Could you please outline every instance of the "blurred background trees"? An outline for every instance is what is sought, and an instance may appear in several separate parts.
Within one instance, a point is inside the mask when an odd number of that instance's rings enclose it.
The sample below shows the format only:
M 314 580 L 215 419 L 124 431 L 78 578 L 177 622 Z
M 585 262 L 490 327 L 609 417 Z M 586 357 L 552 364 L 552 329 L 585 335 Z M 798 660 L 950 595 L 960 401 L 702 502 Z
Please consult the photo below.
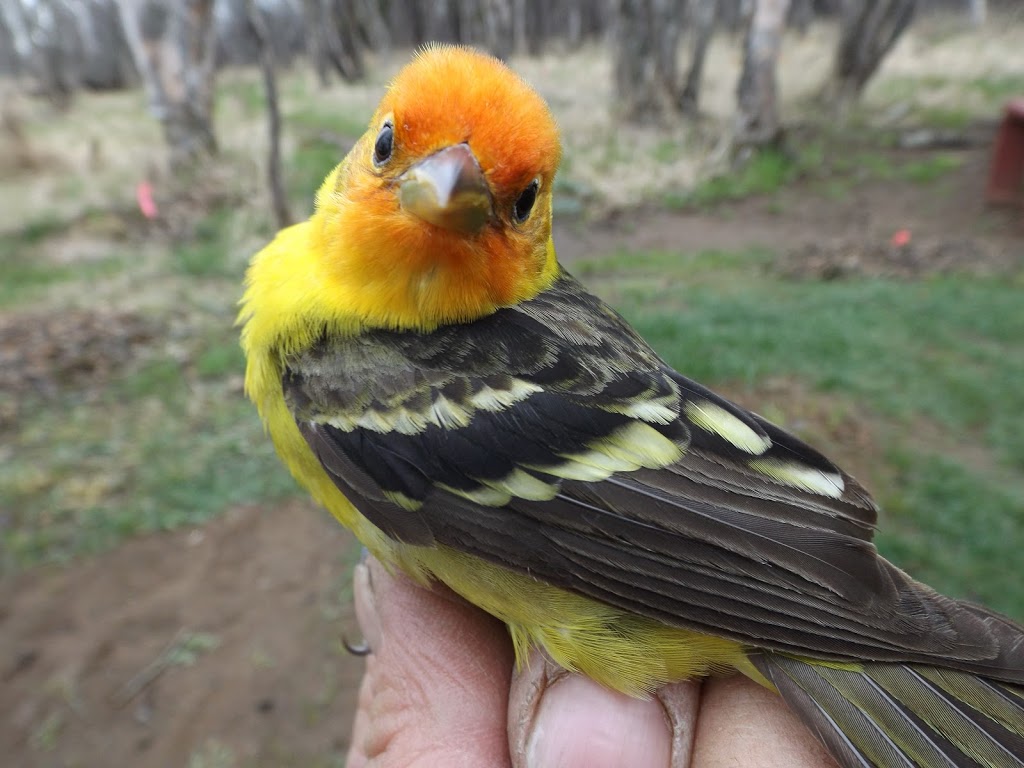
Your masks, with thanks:
M 831 101 L 842 111 L 858 98 L 868 81 L 877 70 L 882 60 L 912 21 L 917 5 L 917 0 L 875 0 L 868 2 L 861 0 L 843 0 L 841 7 L 841 33 L 835 56 L 833 73 L 829 84 Z M 977 15 L 984 12 L 983 7 L 972 1 L 969 5 L 972 16 L 977 24 Z
M 275 63 L 288 65 L 301 56 L 324 87 L 336 79 L 352 83 L 366 76 L 366 55 L 438 40 L 478 45 L 505 59 L 514 53 L 533 55 L 574 49 L 589 41 L 609 45 L 614 55 L 612 112 L 625 121 L 669 123 L 699 114 L 704 54 L 716 24 L 734 32 L 744 63 L 736 91 L 736 114 L 731 137 L 740 145 L 764 145 L 778 142 L 786 118 L 778 113 L 775 69 L 787 25 L 800 33 L 816 18 L 829 18 L 840 25 L 830 80 L 822 86 L 823 99 L 841 115 L 855 102 L 885 56 L 913 20 L 918 0 L 550 0 L 259 0 L 255 4 L 266 23 L 267 43 Z M 50 99 L 57 108 L 65 107 L 77 89 L 116 89 L 142 83 L 148 95 L 151 112 L 162 124 L 173 168 L 217 149 L 212 120 L 214 80 L 218 67 L 256 63 L 260 49 L 244 0 L 5 0 L 0 6 L 0 71 L 15 75 L 22 86 Z M 964 19 L 983 20 L 989 4 L 983 0 L 934 0 L 929 5 L 962 9 Z M 679 57 L 686 53 L 685 75 L 680 74 Z
M 156 0 L 117 0 L 118 17 L 149 97 L 150 109 L 163 128 L 172 167 L 184 166 L 217 150 L 212 120 L 217 31 L 213 16 L 214 0 L 180 0 L 169 4 Z

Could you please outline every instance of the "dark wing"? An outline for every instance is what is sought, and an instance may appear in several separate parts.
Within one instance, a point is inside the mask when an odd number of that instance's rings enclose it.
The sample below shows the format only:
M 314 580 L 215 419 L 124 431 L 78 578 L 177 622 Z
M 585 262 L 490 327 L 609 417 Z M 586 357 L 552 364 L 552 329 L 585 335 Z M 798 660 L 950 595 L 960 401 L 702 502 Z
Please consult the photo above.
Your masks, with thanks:
M 912 660 L 941 655 L 952 664 L 1019 679 L 1022 659 L 1008 659 L 982 617 L 920 586 L 879 557 L 870 541 L 877 509 L 867 493 L 851 478 L 801 441 L 669 369 L 620 317 L 566 276 L 540 297 L 468 325 L 446 327 L 428 334 L 377 331 L 350 339 L 326 338 L 310 351 L 289 360 L 284 379 L 285 396 L 304 436 L 340 489 L 368 519 L 394 538 L 418 545 L 443 544 L 627 610 L 669 623 L 759 646 L 820 657 Z

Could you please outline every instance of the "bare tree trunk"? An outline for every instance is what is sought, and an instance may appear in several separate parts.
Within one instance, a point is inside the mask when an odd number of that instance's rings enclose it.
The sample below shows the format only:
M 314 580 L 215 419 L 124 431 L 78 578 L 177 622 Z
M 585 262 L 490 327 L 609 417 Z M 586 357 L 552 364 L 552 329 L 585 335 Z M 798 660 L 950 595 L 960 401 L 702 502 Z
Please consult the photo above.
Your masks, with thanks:
M 975 26 L 980 26 L 984 24 L 987 18 L 987 0 L 968 0 L 971 20 Z
M 212 11 L 214 0 L 183 0 L 171 17 L 169 37 L 164 46 L 168 65 L 165 91 L 170 98 L 170 110 L 164 122 L 165 132 L 171 148 L 173 166 L 178 162 L 191 163 L 203 156 L 215 153 L 217 148 L 213 127 L 213 118 L 216 34 Z
M 166 98 L 157 67 L 158 52 L 157 47 L 147 40 L 159 39 L 162 32 L 164 12 L 152 7 L 144 0 L 118 0 L 117 5 L 126 39 L 137 69 L 141 77 L 148 101 L 151 114 L 157 119 L 162 121 L 166 106 Z M 159 15 L 160 19 L 159 26 L 147 20 L 149 16 Z M 152 34 L 143 35 L 143 29 L 152 29 Z
M 21 69 L 29 61 L 32 51 L 32 43 L 31 34 L 26 17 L 25 10 L 20 0 L 6 0 L 0 3 L 0 17 L 11 36 L 11 40 L 15 53 L 15 57 Z
M 607 38 L 609 33 L 613 26 L 613 21 L 615 17 L 615 0 L 602 0 L 602 2 L 591 3 L 585 4 L 585 22 L 584 26 L 587 37 L 602 39 Z
M 582 45 L 583 39 L 583 29 L 582 8 L 580 3 L 574 0 L 570 0 L 567 9 L 567 25 L 566 38 L 568 46 L 571 50 L 576 50 Z
M 138 75 L 131 51 L 128 45 L 115 0 L 85 0 L 78 14 L 85 59 L 82 64 L 81 82 L 86 87 L 105 89 L 121 89 L 138 85 Z
M 307 52 L 319 83 L 321 87 L 327 87 L 330 82 L 326 35 L 327 25 L 322 13 L 322 8 L 320 0 L 302 0 L 304 25 L 306 32 Z
M 682 32 L 686 5 L 685 0 L 653 0 L 652 5 L 653 38 L 656 54 L 656 73 L 662 89 L 671 97 L 674 106 L 678 92 L 678 59 L 679 45 Z
M 538 55 L 542 52 L 545 43 L 551 35 L 551 16 L 549 0 L 527 0 L 526 15 L 526 42 L 527 50 L 530 55 Z
M 737 90 L 738 111 L 736 122 L 735 139 L 742 144 L 763 146 L 777 142 L 782 131 L 778 112 L 776 71 L 789 0 L 756 0 L 745 39 L 743 68 Z
M 216 41 L 212 13 L 214 0 L 175 0 L 168 9 L 160 0 L 118 0 L 126 35 L 145 83 L 154 114 L 161 121 L 169 150 L 171 168 L 182 169 L 193 166 L 197 160 L 217 151 L 212 119 L 213 110 Z
M 460 42 L 470 44 L 476 44 L 483 40 L 483 25 L 482 16 L 484 11 L 479 0 L 455 0 L 455 14 L 457 21 L 457 30 L 456 39 Z
M 882 61 L 911 22 L 916 9 L 917 0 L 843 0 L 842 11 L 841 34 L 834 61 L 832 77 L 826 91 L 826 99 L 836 107 L 840 114 L 844 113 L 859 97 L 867 83 L 877 70 Z
M 259 61 L 264 83 L 269 132 L 268 161 L 268 178 L 274 215 L 278 228 L 284 228 L 292 222 L 283 189 L 280 164 L 280 141 L 281 125 L 271 40 L 261 11 L 257 6 L 256 0 L 247 0 L 246 7 L 248 25 L 257 43 Z
M 384 17 L 384 13 L 379 0 L 353 0 L 353 14 L 360 27 L 364 32 L 366 41 L 372 50 L 379 53 L 387 51 L 391 46 L 391 35 Z
M 453 0 L 423 0 L 423 15 L 425 27 L 424 33 L 425 41 L 459 42 L 455 19 L 458 17 L 452 13 L 451 4 Z
M 814 4 L 813 0 L 791 0 L 791 6 L 789 16 L 789 23 L 801 36 L 805 35 L 814 17 Z
M 720 0 L 718 16 L 722 25 L 734 35 L 739 35 L 745 32 L 753 11 L 754 0 Z
M 481 9 L 483 26 L 483 41 L 487 49 L 495 56 L 503 60 L 507 60 L 513 52 L 513 15 L 512 0 L 483 0 Z
M 70 105 L 72 94 L 79 87 L 85 50 L 76 12 L 83 11 L 80 6 L 68 4 L 60 0 L 37 0 L 27 3 L 17 0 L 0 0 L 0 11 L 5 26 L 10 30 L 20 69 L 27 71 L 36 82 L 36 87 L 60 110 Z
M 512 0 L 512 28 L 513 50 L 521 54 L 527 50 L 527 12 L 528 4 L 527 0 Z
M 694 26 L 694 40 L 691 61 L 683 91 L 680 98 L 681 109 L 686 114 L 697 114 L 699 110 L 699 98 L 707 50 L 712 36 L 718 3 L 718 0 L 693 0 L 691 7 L 691 19 Z
M 330 75 L 332 68 L 346 82 L 358 81 L 364 77 L 365 69 L 359 36 L 362 18 L 375 27 L 369 34 L 380 35 L 382 20 L 375 21 L 357 6 L 356 0 L 302 0 L 303 20 L 306 34 L 307 50 L 320 85 L 325 88 L 330 82 Z
M 352 82 L 362 79 L 365 74 L 365 66 L 356 33 L 357 22 L 351 0 L 320 0 L 321 6 L 320 10 L 327 58 L 345 81 Z
M 678 110 L 677 60 L 679 43 L 683 24 L 683 0 L 619 0 L 616 22 L 614 76 L 617 109 L 621 116 L 632 121 L 666 117 Z
M 660 111 L 658 107 L 659 98 L 655 84 L 654 62 L 649 58 L 650 46 L 649 18 L 644 0 L 620 0 L 617 10 L 614 63 L 614 87 L 617 109 L 623 116 L 632 116 L 639 121 L 651 113 Z

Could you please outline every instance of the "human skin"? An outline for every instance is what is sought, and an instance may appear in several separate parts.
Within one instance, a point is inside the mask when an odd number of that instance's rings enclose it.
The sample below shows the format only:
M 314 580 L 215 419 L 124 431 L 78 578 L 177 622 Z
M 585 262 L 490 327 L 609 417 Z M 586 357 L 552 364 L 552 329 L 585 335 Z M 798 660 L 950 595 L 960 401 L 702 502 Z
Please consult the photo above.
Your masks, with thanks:
M 503 768 L 688 768 L 828 768 L 836 763 L 775 694 L 739 675 L 669 685 L 647 700 L 631 698 L 602 687 L 584 677 L 561 670 L 536 653 L 522 670 L 516 670 L 511 643 L 503 625 L 448 591 L 422 589 L 400 574 L 390 574 L 370 557 L 355 570 L 355 600 L 360 626 L 371 651 L 361 688 L 348 761 L 349 768 Z

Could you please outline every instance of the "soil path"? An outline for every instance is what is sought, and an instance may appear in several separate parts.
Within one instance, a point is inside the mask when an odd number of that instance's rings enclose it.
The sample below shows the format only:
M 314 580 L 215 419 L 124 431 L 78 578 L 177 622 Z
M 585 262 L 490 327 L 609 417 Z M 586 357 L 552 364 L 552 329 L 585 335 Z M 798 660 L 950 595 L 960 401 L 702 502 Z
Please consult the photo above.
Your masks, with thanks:
M 234 766 L 331 765 L 326 755 L 344 755 L 362 661 L 346 653 L 339 643 L 344 635 L 358 641 L 358 631 L 351 617 L 351 537 L 326 514 L 305 504 L 276 509 L 238 508 L 201 529 L 138 538 L 101 557 L 65 569 L 39 570 L 0 584 L 0 740 L 4 765 L 28 768 L 48 766 Z
M 908 230 L 914 240 L 931 249 L 938 243 L 962 245 L 966 256 L 979 252 L 995 252 L 999 261 L 1017 259 L 1024 254 L 1024 210 L 994 209 L 985 204 L 984 193 L 989 161 L 988 148 L 975 148 L 962 152 L 962 165 L 933 182 L 917 182 L 900 179 L 877 179 L 851 185 L 839 195 L 829 195 L 825 183 L 791 185 L 770 197 L 753 198 L 708 209 L 674 211 L 655 208 L 620 210 L 582 221 L 556 224 L 555 238 L 560 259 L 566 264 L 621 248 L 681 250 L 766 248 L 782 255 L 810 248 L 815 250 L 887 244 L 899 230 Z M 894 160 L 928 156 L 912 152 L 893 153 Z

